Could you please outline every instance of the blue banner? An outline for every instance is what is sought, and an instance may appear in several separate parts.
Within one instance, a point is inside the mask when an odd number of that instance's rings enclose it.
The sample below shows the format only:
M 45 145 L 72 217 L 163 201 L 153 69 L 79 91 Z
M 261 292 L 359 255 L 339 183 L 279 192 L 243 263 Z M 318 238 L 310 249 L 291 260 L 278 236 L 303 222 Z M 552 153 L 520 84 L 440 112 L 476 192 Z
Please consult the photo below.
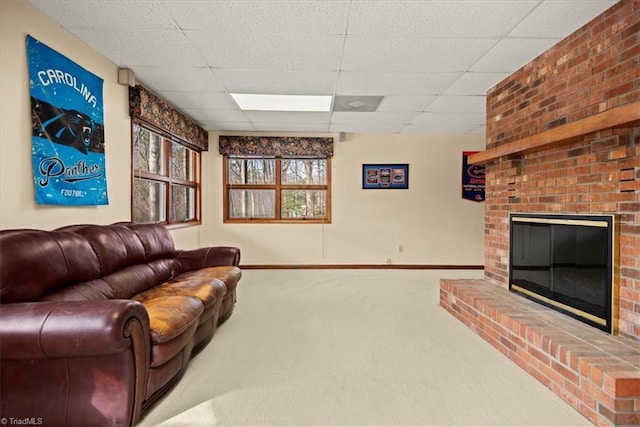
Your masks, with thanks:
M 27 35 L 27 47 L 32 115 L 32 161 L 34 176 L 36 204 L 69 205 L 108 205 L 106 181 L 103 106 L 103 80 L 32 37 Z
M 463 151 L 462 170 L 462 197 L 465 199 L 480 202 L 485 200 L 485 176 L 486 172 L 484 165 L 479 165 L 469 164 L 468 157 L 473 154 L 478 153 L 475 151 Z

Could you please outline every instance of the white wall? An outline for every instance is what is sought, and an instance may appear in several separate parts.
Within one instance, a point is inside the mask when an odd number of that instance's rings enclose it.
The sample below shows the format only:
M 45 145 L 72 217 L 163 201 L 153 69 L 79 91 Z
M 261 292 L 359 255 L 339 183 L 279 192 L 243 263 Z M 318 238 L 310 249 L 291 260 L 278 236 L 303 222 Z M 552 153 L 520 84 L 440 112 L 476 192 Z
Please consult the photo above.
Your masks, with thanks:
M 336 140 L 332 168 L 332 224 L 222 224 L 222 157 L 217 153 L 218 135 L 210 133 L 210 150 L 204 158 L 205 184 L 203 213 L 206 223 L 199 238 L 204 242 L 222 242 L 241 246 L 244 264 L 385 264 L 389 258 L 393 264 L 483 264 L 483 232 L 484 204 L 461 199 L 461 173 L 462 151 L 484 149 L 484 137 L 480 135 L 454 135 L 432 136 L 363 134 L 348 134 L 344 143 Z M 409 163 L 409 190 L 362 190 L 362 163 Z
M 117 67 L 22 0 L 0 0 L 0 228 L 33 228 L 50 229 L 74 223 L 92 223 L 105 224 L 130 219 L 130 120 L 128 114 L 128 88 L 117 83 Z M 332 223 L 326 225 L 222 224 L 222 159 L 218 152 L 217 134 L 210 134 L 210 151 L 203 155 L 203 226 L 171 230 L 178 248 L 191 248 L 211 244 L 224 244 L 241 246 L 244 264 L 384 264 L 389 259 L 396 264 L 483 264 L 483 204 L 462 200 L 460 196 L 461 151 L 484 149 L 484 138 L 480 136 L 432 136 L 348 134 L 345 142 L 335 142 L 335 155 L 332 162 Z M 110 205 L 93 207 L 67 207 L 36 205 L 34 200 L 33 177 L 31 167 L 31 123 L 26 48 L 26 34 L 31 35 L 103 79 L 107 180 Z M 410 190 L 361 190 L 361 163 L 410 163 Z
M 29 227 L 48 229 L 75 223 L 108 223 L 130 219 L 130 122 L 128 112 L 128 88 L 117 83 L 117 67 L 25 2 L 2 0 L 0 4 L 0 206 L 0 229 Z M 35 204 L 33 176 L 31 166 L 31 117 L 26 49 L 26 39 L 27 33 L 103 79 L 106 163 L 109 206 L 65 207 Z

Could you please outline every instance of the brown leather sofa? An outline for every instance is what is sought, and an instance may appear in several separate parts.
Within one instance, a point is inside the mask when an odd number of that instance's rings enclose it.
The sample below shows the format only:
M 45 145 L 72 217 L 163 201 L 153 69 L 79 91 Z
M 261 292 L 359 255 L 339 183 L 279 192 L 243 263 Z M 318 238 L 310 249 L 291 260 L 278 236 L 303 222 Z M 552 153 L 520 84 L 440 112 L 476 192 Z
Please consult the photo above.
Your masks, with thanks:
M 119 223 L 110 225 L 75 225 L 52 230 L 0 230 L 0 417 L 7 420 L 29 420 L 45 426 L 133 426 L 145 411 L 181 377 L 192 354 L 210 342 L 217 327 L 231 316 L 236 299 L 236 286 L 241 277 L 239 249 L 234 247 L 211 247 L 192 250 L 176 250 L 170 234 L 163 225 Z

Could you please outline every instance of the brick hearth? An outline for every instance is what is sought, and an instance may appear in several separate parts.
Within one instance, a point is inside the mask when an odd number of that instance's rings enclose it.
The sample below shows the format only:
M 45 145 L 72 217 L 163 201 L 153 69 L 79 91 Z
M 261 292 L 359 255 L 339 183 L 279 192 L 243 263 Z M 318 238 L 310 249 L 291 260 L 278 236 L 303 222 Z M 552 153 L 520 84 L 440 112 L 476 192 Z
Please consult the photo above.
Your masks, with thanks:
M 442 279 L 440 291 L 440 305 L 444 308 L 590 420 L 597 425 L 640 425 L 640 347 L 635 340 L 608 334 L 555 311 L 516 295 L 497 285 L 483 280 L 452 280 Z
M 485 236 L 484 241 L 485 281 L 443 280 L 441 284 L 441 305 L 597 425 L 640 425 L 640 0 L 621 0 L 615 5 L 489 90 L 487 94 L 487 150 L 472 160 L 486 165 Z M 509 267 L 509 216 L 511 212 L 578 214 L 614 214 L 619 221 L 617 281 L 615 287 L 617 325 L 620 335 L 612 336 L 508 291 Z

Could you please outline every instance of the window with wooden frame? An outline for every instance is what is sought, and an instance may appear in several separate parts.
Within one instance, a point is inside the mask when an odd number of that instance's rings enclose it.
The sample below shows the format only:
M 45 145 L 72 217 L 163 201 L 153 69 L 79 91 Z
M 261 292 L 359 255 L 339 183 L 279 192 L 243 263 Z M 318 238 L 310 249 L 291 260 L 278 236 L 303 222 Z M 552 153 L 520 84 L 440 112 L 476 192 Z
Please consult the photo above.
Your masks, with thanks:
M 234 137 L 220 136 L 220 152 L 223 156 L 224 185 L 223 198 L 224 222 L 261 223 L 329 223 L 331 219 L 331 158 L 334 141 L 330 138 L 258 137 Z
M 201 160 L 200 152 L 191 148 L 183 141 L 135 119 L 132 124 L 133 158 L 132 216 L 134 222 L 148 223 L 185 224 L 200 224 L 200 178 Z
M 225 181 L 226 185 L 224 205 L 226 222 L 249 222 L 253 221 L 270 222 L 330 222 L 330 158 L 272 158 L 225 156 Z

